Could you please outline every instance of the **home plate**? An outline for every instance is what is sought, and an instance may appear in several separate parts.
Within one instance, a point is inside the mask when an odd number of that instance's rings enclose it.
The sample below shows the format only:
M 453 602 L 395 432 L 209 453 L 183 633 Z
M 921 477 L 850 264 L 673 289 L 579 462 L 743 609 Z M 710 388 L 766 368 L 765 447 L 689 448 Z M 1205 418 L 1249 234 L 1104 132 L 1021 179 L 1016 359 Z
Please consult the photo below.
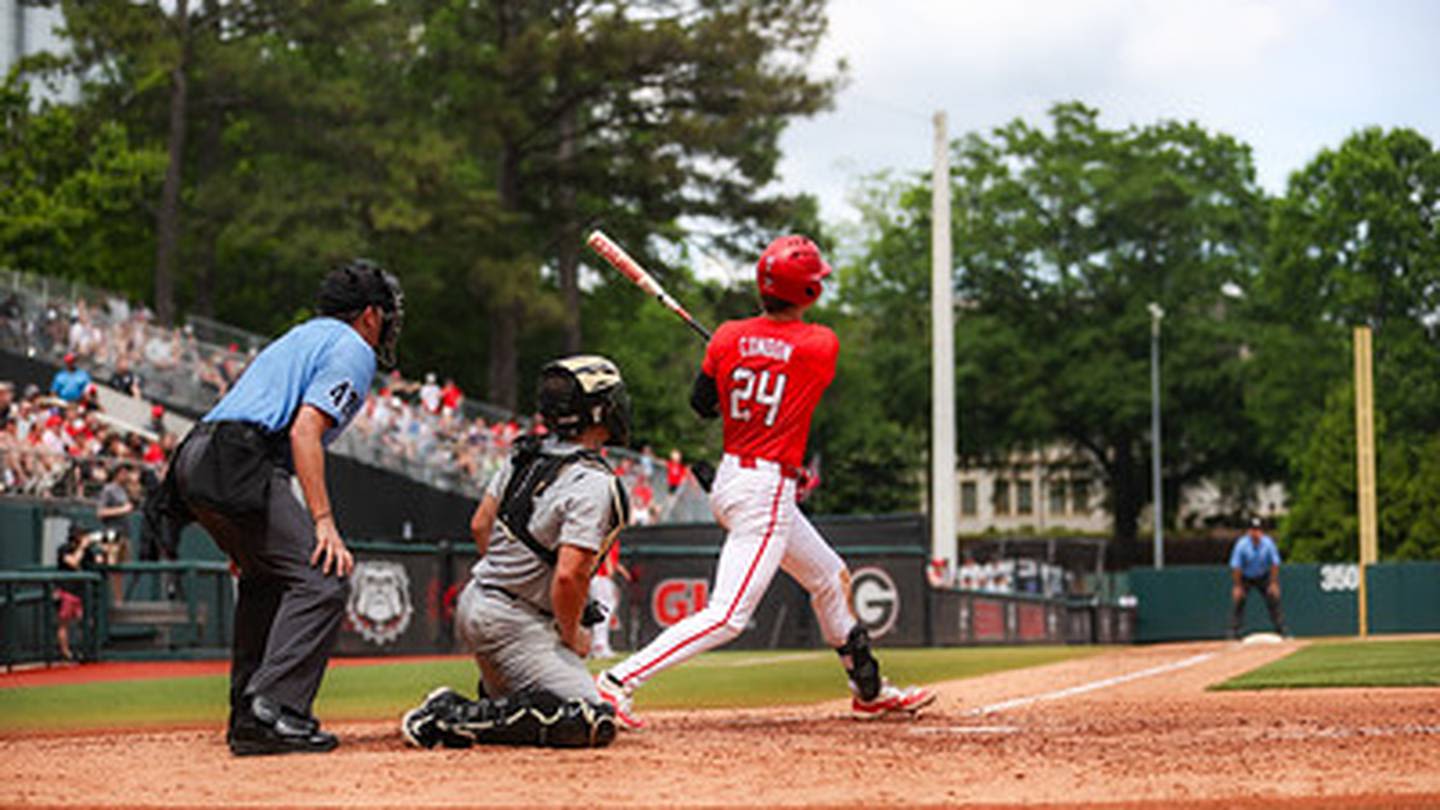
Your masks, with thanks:
M 1005 725 L 988 725 L 982 726 L 913 727 L 910 733 L 933 735 L 949 734 L 962 735 L 1000 735 L 1017 733 L 1021 731 L 1020 727 Z
M 1241 642 L 1248 645 L 1253 644 L 1263 645 L 1266 644 L 1281 644 L 1283 640 L 1281 636 L 1272 632 L 1258 632 L 1247 635 Z

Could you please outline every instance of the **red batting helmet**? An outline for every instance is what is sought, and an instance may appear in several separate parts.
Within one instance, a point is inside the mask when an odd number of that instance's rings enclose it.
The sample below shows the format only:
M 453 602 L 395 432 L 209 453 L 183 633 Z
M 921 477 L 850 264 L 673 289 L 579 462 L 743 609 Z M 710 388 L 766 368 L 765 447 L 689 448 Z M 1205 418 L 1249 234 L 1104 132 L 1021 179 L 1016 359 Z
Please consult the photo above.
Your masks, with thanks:
M 823 259 L 818 248 L 812 240 L 799 234 L 777 238 L 766 248 L 757 265 L 757 283 L 761 294 L 771 296 L 793 304 L 802 305 L 811 303 L 818 299 L 822 290 L 821 281 L 833 271 Z

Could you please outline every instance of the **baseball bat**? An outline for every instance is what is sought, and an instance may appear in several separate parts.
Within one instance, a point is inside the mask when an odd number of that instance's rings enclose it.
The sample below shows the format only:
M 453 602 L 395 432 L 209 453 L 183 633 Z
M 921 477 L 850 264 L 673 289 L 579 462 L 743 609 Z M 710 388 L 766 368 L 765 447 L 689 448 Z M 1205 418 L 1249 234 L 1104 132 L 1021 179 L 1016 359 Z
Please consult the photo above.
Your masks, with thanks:
M 587 245 L 644 292 L 652 296 L 663 306 L 678 316 L 699 335 L 708 342 L 711 337 L 711 332 L 703 326 L 678 302 L 636 261 L 617 244 L 601 231 L 597 229 L 590 234 L 586 241 Z

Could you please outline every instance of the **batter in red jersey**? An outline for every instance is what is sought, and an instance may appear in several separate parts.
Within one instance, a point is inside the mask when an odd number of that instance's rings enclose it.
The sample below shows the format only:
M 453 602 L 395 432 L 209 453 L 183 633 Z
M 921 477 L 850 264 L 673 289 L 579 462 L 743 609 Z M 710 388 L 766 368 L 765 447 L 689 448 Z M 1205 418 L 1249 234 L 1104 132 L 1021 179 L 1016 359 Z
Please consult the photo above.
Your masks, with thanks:
M 600 695 L 615 706 L 620 727 L 635 730 L 644 724 L 630 709 L 633 692 L 659 672 L 730 641 L 743 632 L 778 569 L 786 571 L 807 590 L 825 641 L 836 649 L 848 677 L 854 714 L 863 717 L 916 712 L 934 700 L 934 693 L 925 688 L 897 688 L 882 678 L 864 627 L 858 623 L 849 601 L 850 576 L 845 564 L 796 505 L 796 491 L 813 411 L 835 374 L 838 341 L 831 329 L 803 321 L 803 312 L 821 296 L 822 280 L 832 272 L 813 242 L 802 236 L 786 236 L 771 242 L 756 267 L 763 315 L 722 324 L 711 339 L 691 396 L 691 405 L 703 418 L 723 417 L 725 455 L 717 470 L 710 497 L 713 513 L 726 531 L 710 600 L 705 608 L 669 628 L 643 649 L 595 678 Z

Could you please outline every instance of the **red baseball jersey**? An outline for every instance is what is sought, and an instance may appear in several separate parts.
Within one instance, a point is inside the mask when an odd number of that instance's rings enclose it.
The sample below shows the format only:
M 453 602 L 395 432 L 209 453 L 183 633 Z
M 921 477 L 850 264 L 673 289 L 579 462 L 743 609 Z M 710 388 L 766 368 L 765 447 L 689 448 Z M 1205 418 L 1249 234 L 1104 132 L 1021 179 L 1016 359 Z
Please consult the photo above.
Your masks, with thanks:
M 763 316 L 723 323 L 708 345 L 702 371 L 715 379 L 724 427 L 724 449 L 728 453 L 802 466 L 813 412 L 822 395 L 834 377 L 839 345 L 837 337 L 828 327 L 797 321 L 777 321 Z

